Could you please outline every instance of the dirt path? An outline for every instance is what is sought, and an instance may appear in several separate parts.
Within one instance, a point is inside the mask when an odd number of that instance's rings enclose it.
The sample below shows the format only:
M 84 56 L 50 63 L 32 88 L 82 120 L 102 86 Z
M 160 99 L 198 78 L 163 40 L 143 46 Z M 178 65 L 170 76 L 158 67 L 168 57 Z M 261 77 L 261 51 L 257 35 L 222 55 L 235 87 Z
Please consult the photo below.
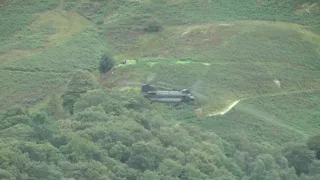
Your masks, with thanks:
M 304 93 L 311 92 L 320 91 L 320 89 L 309 89 L 307 90 L 303 90 L 290 92 L 286 92 L 271 94 L 266 94 L 254 96 L 246 98 L 243 98 L 241 101 L 250 100 L 265 97 L 270 97 L 279 96 L 288 95 Z M 230 111 L 231 109 L 237 105 L 240 101 L 241 100 L 236 100 L 238 101 L 235 101 L 227 107 L 226 108 L 222 110 L 208 115 L 208 116 L 212 116 L 223 115 Z
M 240 111 L 253 116 L 268 123 L 272 124 L 276 126 L 284 128 L 294 132 L 300 135 L 304 138 L 307 138 L 309 135 L 305 132 L 289 125 L 283 122 L 275 116 L 268 112 L 262 111 L 248 104 L 242 104 L 237 107 L 237 111 Z M 247 98 L 242 99 L 241 101 L 248 100 L 250 100 L 258 98 L 278 96 L 289 95 L 311 92 L 320 91 L 320 89 L 306 89 L 308 90 L 303 90 L 291 92 L 286 92 L 271 94 L 265 94 Z M 221 111 L 216 113 L 211 114 L 208 116 L 212 116 L 223 115 L 230 111 L 230 110 L 240 102 L 240 100 L 237 100 L 228 106 L 228 107 Z
M 239 100 L 236 101 L 231 104 L 226 108 L 218 112 L 210 114 L 207 116 L 212 116 L 223 115 L 228 112 L 241 101 Z

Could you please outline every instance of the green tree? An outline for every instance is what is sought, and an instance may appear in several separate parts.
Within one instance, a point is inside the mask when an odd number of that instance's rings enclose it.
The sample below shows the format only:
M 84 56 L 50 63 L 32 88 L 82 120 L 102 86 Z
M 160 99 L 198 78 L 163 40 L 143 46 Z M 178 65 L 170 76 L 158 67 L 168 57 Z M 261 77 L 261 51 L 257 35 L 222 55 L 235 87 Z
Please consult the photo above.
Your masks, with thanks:
M 313 176 L 309 176 L 305 174 L 302 174 L 299 179 L 300 180 L 319 180 L 320 178 L 320 174 Z
M 48 114 L 52 116 L 57 119 L 59 119 L 65 117 L 65 113 L 62 105 L 63 103 L 62 99 L 58 95 L 54 93 L 50 98 L 50 99 L 47 106 L 47 110 Z
M 184 168 L 182 171 L 180 176 L 179 176 L 181 180 L 196 180 L 205 179 L 209 179 L 209 177 L 205 174 L 203 173 L 197 168 L 190 163 L 188 163 Z
M 0 129 L 4 129 L 10 127 L 11 127 L 17 124 L 27 124 L 27 123 L 29 119 L 29 114 L 26 108 L 23 107 L 19 105 L 15 105 L 15 106 L 8 108 L 5 112 L 1 120 L 0 127 Z
M 29 168 L 27 170 L 29 177 L 28 179 L 39 179 L 54 180 L 61 179 L 61 171 L 57 166 L 53 165 L 49 165 L 43 162 L 34 162 L 34 161 L 28 164 Z
M 288 168 L 284 169 L 281 169 L 280 172 L 280 177 L 285 180 L 297 180 L 298 178 L 296 174 L 296 172 L 294 168 Z
M 264 180 L 282 180 L 282 179 L 279 174 L 276 170 L 272 171 L 267 172 L 266 176 Z
M 154 32 L 158 32 L 162 30 L 162 27 L 160 22 L 156 20 L 148 20 L 150 21 L 146 22 L 146 27 L 145 25 L 144 31 L 147 32 L 151 33 Z
M 233 180 L 237 178 L 224 167 L 223 166 L 221 167 L 215 171 L 214 172 L 212 176 L 211 177 L 215 178 L 213 179 L 222 180 Z M 255 178 L 254 180 L 256 180 Z
M 11 179 L 27 179 L 28 173 L 26 172 L 30 166 L 29 165 L 31 161 L 30 160 L 27 154 L 22 152 L 21 149 L 21 141 L 15 140 L 13 138 L 9 139 L 0 138 L 0 169 L 4 170 L 4 171 L 0 173 L 0 179 L 5 179 L 4 177 L 8 176 L 9 174 L 13 175 Z
M 101 160 L 104 154 L 104 152 L 100 150 L 100 148 L 95 144 L 93 142 L 83 138 L 76 135 L 75 135 L 67 145 L 63 149 L 65 150 L 63 150 L 67 155 L 68 159 L 72 162 L 76 162 L 92 160 Z
M 129 167 L 142 171 L 142 172 L 146 170 L 155 170 L 156 164 L 156 162 L 153 157 L 150 157 L 139 154 L 140 155 L 131 156 L 127 163 L 129 166 Z
M 98 161 L 92 160 L 86 162 L 72 163 L 64 161 L 59 163 L 61 167 L 61 169 L 65 177 L 78 179 L 81 180 L 86 180 L 84 179 L 93 180 L 104 180 L 115 179 L 113 173 L 104 165 Z
M 100 73 L 105 73 L 109 71 L 115 64 L 114 59 L 112 58 L 113 57 L 107 54 L 105 54 L 100 58 L 100 62 L 99 67 Z
M 117 141 L 111 148 L 109 151 L 109 156 L 118 160 L 123 163 L 124 163 L 129 159 L 130 155 L 130 148 L 122 144 L 121 142 Z
M 58 134 L 56 134 L 50 141 L 50 142 L 54 147 L 59 148 L 62 146 L 67 144 L 69 139 L 68 139 L 67 135 L 63 134 L 62 135 Z
M 35 144 L 37 143 L 29 142 L 22 142 L 20 146 L 22 153 L 27 153 L 29 158 L 33 161 L 38 161 L 45 162 L 49 164 L 52 163 L 56 163 L 60 161 L 63 157 L 62 158 L 62 154 L 60 154 L 58 149 L 53 146 L 49 143 Z
M 31 139 L 33 135 L 33 131 L 31 127 L 25 124 L 17 124 L 13 126 L 8 128 L 1 131 L 1 137 L 4 138 L 9 138 L 9 137 L 13 138 L 17 140 L 29 140 Z
M 1 121 L 0 125 L 0 129 L 4 129 L 15 126 L 15 125 L 22 124 L 27 124 L 30 119 L 29 115 L 14 115 L 16 116 L 11 116 L 6 118 Z
M 166 148 L 165 152 L 166 158 L 172 159 L 180 163 L 180 164 L 184 164 L 185 162 L 185 154 L 180 151 L 175 147 L 169 146 L 170 147 Z
M 142 176 L 139 180 L 161 180 L 161 176 L 156 172 L 148 170 L 144 171 L 144 172 Z
M 146 157 L 153 159 L 156 162 L 154 163 L 158 163 L 162 161 L 165 155 L 164 154 L 165 150 L 161 145 L 161 144 L 155 141 L 146 142 L 142 141 L 140 141 L 132 145 L 132 149 L 131 154 L 133 156 L 140 155 L 140 154 Z
M 75 113 L 75 118 L 77 121 L 88 122 L 103 121 L 107 121 L 109 120 L 109 116 L 104 112 L 102 108 L 98 107 L 92 107 L 88 108 L 83 111 L 79 112 L 76 115 Z
M 11 107 L 5 111 L 7 112 L 4 113 L 4 118 L 3 116 L 4 120 L 6 118 L 21 115 L 19 116 L 24 115 L 28 115 L 28 112 L 26 108 L 20 105 L 16 105 L 12 107 Z
M 308 167 L 315 159 L 315 153 L 307 148 L 308 147 L 303 144 L 289 143 L 282 151 L 285 157 L 288 159 L 289 165 L 294 167 L 297 173 L 297 175 L 300 175 L 302 173 L 308 173 L 309 171 Z
M 320 160 L 318 160 L 314 161 L 311 165 L 310 163 L 309 170 L 309 175 L 315 175 L 320 174 Z
M 308 139 L 307 144 L 309 149 L 314 150 L 316 153 L 316 158 L 319 159 L 320 159 L 320 133 L 319 133 L 314 136 Z
M 50 140 L 53 136 L 55 134 L 58 132 L 57 129 L 54 118 L 50 116 L 45 112 L 37 112 L 33 114 L 32 114 L 28 124 L 33 130 L 33 138 L 38 141 L 45 141 Z
M 14 175 L 7 171 L 2 169 L 0 169 L 0 179 L 6 179 L 11 180 L 9 179 L 14 179 Z
M 80 112 L 84 110 L 93 106 L 98 106 L 103 103 L 107 101 L 108 99 L 108 97 L 105 91 L 101 89 L 93 89 L 95 90 L 90 90 L 86 92 L 87 93 L 81 95 L 81 96 L 76 102 L 74 105 L 74 111 L 75 113 Z
M 227 159 L 229 160 L 224 163 L 224 167 L 231 173 L 239 179 L 240 178 L 244 176 L 245 175 L 245 171 L 244 173 L 239 166 L 234 162 L 233 161 L 235 160 L 231 159 Z
M 253 165 L 254 165 L 253 171 L 252 171 L 250 179 L 253 180 L 264 180 L 264 179 L 266 175 L 266 169 L 264 164 L 262 160 L 260 159 L 256 159 L 256 160 Z
M 216 155 L 221 153 L 219 153 L 209 154 L 194 147 L 192 147 L 186 154 L 186 159 L 188 163 L 191 163 L 195 165 L 199 169 L 203 172 L 209 175 L 212 175 L 213 171 L 217 169 L 216 162 L 216 161 L 220 158 Z
M 98 87 L 98 83 L 95 78 L 90 72 L 82 70 L 77 70 L 74 74 L 68 84 L 67 90 L 63 93 L 62 97 L 63 101 L 63 105 L 64 109 L 68 110 L 70 114 L 73 114 L 74 110 L 74 105 L 77 100 L 80 96 L 81 94 L 85 93 L 89 90 L 90 90 L 94 89 Z
M 158 172 L 159 171 L 162 174 L 173 177 L 177 177 L 181 175 L 183 168 L 184 167 L 177 162 L 170 159 L 165 159 L 160 163 L 159 168 Z

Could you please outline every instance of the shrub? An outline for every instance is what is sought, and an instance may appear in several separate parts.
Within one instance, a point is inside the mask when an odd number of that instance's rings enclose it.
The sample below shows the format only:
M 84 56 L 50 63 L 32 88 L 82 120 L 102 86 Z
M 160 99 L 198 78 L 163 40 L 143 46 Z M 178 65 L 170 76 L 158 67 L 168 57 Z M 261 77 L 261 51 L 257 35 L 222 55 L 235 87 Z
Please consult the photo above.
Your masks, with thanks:
M 159 24 L 161 23 L 155 20 L 152 20 L 146 23 L 146 27 L 144 29 L 145 32 L 149 32 L 150 33 L 155 32 L 159 32 L 162 28 L 161 24 Z
M 115 63 L 112 57 L 106 54 L 105 54 L 101 57 L 100 62 L 100 73 L 105 73 L 109 71 L 115 64 Z

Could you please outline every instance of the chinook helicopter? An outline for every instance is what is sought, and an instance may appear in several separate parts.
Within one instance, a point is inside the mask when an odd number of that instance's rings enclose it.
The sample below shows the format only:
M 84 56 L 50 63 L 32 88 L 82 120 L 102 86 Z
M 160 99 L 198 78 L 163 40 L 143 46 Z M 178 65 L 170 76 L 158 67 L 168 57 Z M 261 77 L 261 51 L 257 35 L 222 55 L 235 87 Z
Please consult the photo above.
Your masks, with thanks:
M 154 76 L 151 77 L 148 77 L 148 79 L 147 83 L 127 83 L 125 84 L 137 85 L 141 85 L 141 92 L 143 96 L 151 101 L 151 103 L 155 102 L 166 103 L 177 103 L 194 101 L 196 99 L 203 99 L 207 98 L 203 95 L 192 90 L 201 83 L 203 83 L 203 81 L 199 80 L 192 86 L 188 88 L 180 88 L 180 90 L 176 89 L 171 89 L 166 87 L 160 86 L 151 85 L 149 82 L 154 79 Z M 164 84 L 172 86 L 174 86 L 166 83 L 160 82 L 159 82 L 160 84 Z

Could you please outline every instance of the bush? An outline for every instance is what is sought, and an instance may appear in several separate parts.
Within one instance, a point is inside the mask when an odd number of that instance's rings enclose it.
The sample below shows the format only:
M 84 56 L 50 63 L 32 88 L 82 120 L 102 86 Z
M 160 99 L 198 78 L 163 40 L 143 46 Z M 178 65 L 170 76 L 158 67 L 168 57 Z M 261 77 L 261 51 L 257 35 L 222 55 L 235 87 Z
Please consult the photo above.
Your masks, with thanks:
M 145 32 L 149 32 L 150 33 L 155 32 L 159 32 L 162 28 L 161 24 L 157 21 L 155 20 L 151 20 L 153 21 L 150 21 L 146 23 L 146 27 L 144 29 Z
M 115 64 L 115 63 L 112 57 L 106 54 L 102 56 L 100 60 L 100 73 L 105 73 L 109 71 Z

